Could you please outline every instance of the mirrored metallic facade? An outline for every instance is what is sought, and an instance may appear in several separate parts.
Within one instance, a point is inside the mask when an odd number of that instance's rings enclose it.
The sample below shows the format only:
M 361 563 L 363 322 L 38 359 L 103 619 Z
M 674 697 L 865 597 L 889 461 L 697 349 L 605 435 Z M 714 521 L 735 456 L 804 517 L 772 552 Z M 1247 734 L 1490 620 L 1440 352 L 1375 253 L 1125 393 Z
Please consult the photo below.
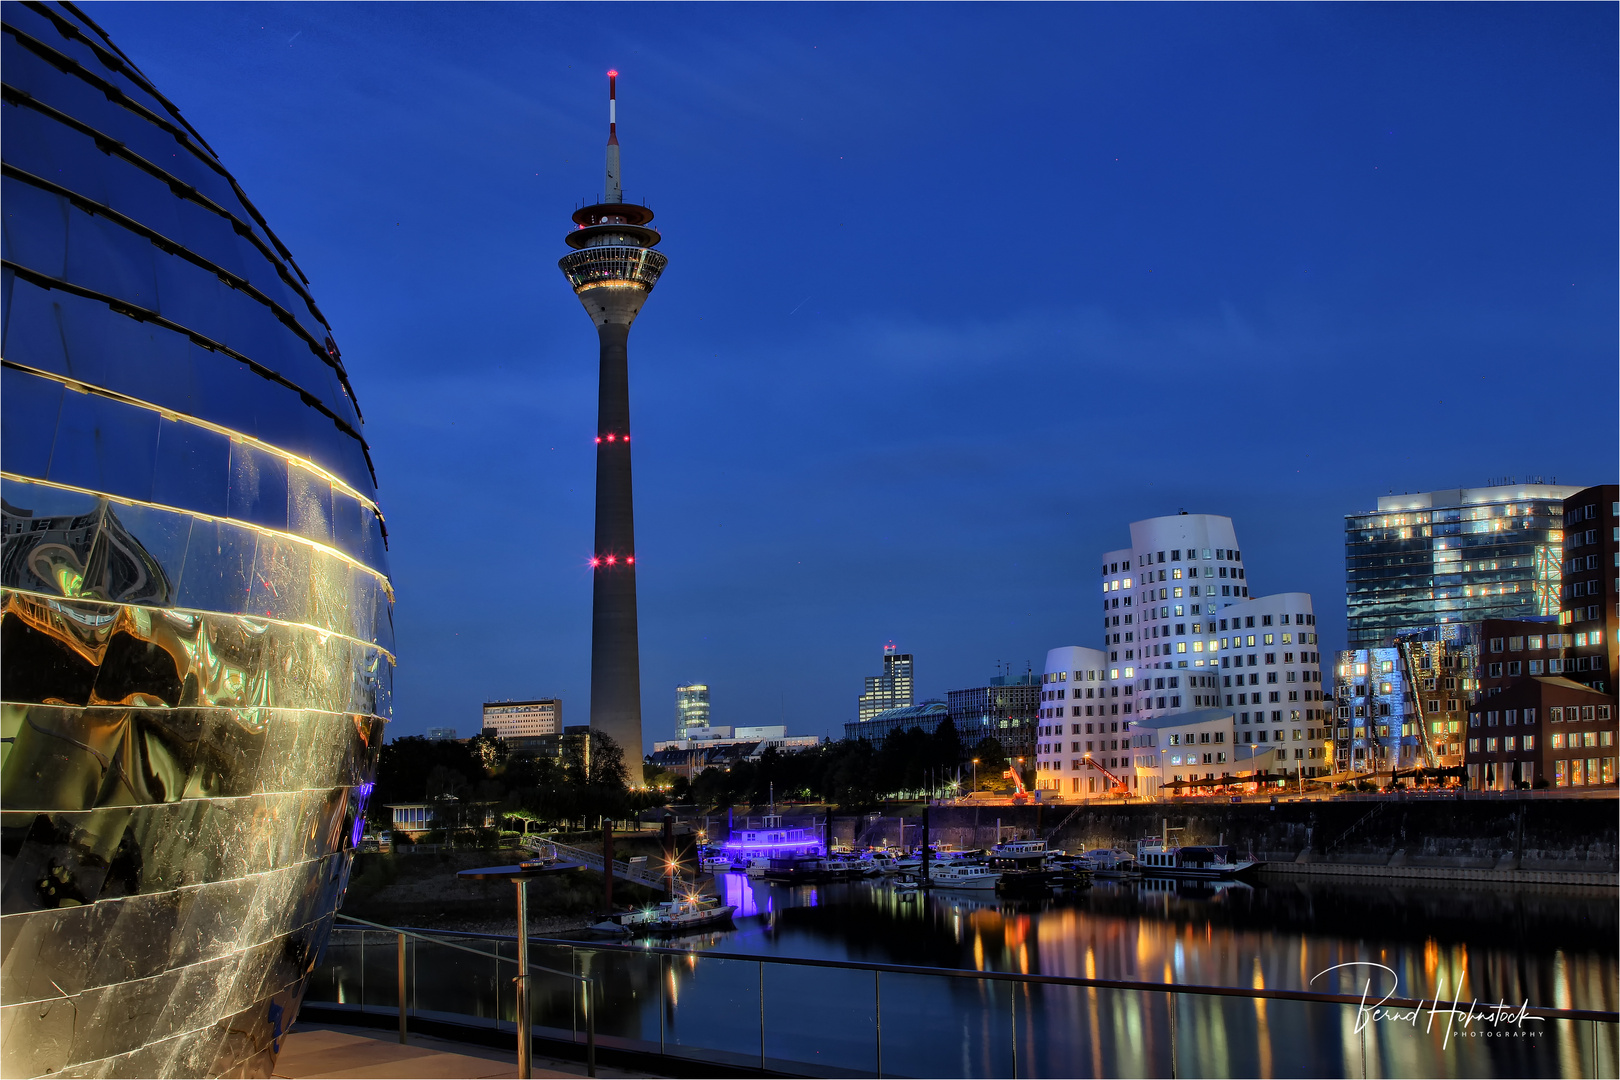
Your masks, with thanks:
M 391 698 L 393 647 L 385 533 L 359 411 L 331 333 L 295 262 L 205 142 L 90 20 L 68 4 L 4 3 L 0 44 L 4 328 L 0 351 L 0 700 L 0 1072 L 7 1076 L 268 1076 L 340 900 Z

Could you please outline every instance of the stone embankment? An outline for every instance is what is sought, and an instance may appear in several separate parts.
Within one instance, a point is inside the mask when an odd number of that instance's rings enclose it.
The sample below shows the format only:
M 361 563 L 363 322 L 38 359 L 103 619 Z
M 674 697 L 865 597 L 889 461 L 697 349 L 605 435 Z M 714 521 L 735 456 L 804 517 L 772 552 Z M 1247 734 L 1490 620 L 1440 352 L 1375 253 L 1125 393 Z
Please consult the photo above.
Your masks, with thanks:
M 1040 837 L 1066 850 L 1112 847 L 1134 848 L 1137 839 L 1161 833 L 1167 818 L 1174 839 L 1182 844 L 1229 843 L 1238 855 L 1265 861 L 1267 874 L 1383 878 L 1433 878 L 1460 882 L 1616 886 L 1620 834 L 1616 798 L 1493 800 L 1418 799 L 1172 804 L 1095 804 L 1080 806 L 935 806 L 928 812 L 932 840 L 964 847 L 983 847 L 1002 837 Z M 920 818 L 836 818 L 833 835 L 847 841 L 900 843 L 915 844 L 920 836 Z

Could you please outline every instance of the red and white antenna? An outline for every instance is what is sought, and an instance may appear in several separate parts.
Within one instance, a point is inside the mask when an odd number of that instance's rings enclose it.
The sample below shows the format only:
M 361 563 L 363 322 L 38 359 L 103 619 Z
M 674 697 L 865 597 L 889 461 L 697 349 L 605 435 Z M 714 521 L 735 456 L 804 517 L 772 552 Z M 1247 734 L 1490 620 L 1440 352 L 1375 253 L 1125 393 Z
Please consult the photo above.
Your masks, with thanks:
M 616 135 L 616 79 L 618 74 L 617 70 L 609 70 L 609 107 L 610 125 L 606 153 L 606 172 L 604 192 L 604 203 L 617 204 L 623 201 L 620 177 L 620 156 L 619 145 Z

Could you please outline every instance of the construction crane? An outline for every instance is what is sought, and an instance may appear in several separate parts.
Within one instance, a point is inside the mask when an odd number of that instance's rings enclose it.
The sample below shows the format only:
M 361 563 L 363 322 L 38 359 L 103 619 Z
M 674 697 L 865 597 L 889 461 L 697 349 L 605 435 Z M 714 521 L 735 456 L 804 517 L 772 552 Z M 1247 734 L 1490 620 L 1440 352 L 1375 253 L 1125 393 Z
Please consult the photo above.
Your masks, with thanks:
M 1014 803 L 1023 803 L 1028 801 L 1030 797 L 1017 770 L 1009 767 L 1002 775 L 1013 782 L 1014 790 L 1013 799 Z
M 1420 687 L 1416 654 L 1417 644 L 1409 637 L 1399 637 L 1397 641 L 1397 647 L 1402 660 L 1407 688 L 1405 704 L 1410 710 L 1415 721 L 1424 763 L 1430 770 L 1439 767 L 1439 761 L 1430 736 L 1427 717 L 1422 708 L 1423 699 L 1419 691 Z M 1438 650 L 1442 656 L 1444 650 Z
M 1123 798 L 1133 797 L 1133 793 L 1125 779 L 1114 773 L 1092 758 L 1091 754 L 1087 753 L 1083 759 L 1086 764 L 1102 773 L 1105 777 L 1114 782 L 1113 786 L 1109 789 L 1108 794 Z

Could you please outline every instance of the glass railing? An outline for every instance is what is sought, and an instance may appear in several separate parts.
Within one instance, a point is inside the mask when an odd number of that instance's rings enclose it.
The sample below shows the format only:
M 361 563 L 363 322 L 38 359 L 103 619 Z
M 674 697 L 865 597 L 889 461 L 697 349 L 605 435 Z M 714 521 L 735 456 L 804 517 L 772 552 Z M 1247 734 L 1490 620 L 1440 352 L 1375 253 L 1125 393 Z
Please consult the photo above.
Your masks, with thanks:
M 1363 1002 L 1364 972 L 1347 971 L 1331 992 L 1167 984 L 701 952 L 688 949 L 530 939 L 532 1034 L 537 1041 L 622 1050 L 765 1071 L 818 1076 L 1032 1077 L 1091 1075 L 1616 1076 L 1620 1013 L 1535 1007 L 1498 1014 L 1488 1005 L 1389 998 L 1377 1014 L 1378 990 Z M 339 927 L 307 989 L 307 1004 L 370 1015 L 369 1022 L 430 1020 L 476 1028 L 515 1031 L 517 1001 L 512 982 L 516 940 L 497 936 Z

